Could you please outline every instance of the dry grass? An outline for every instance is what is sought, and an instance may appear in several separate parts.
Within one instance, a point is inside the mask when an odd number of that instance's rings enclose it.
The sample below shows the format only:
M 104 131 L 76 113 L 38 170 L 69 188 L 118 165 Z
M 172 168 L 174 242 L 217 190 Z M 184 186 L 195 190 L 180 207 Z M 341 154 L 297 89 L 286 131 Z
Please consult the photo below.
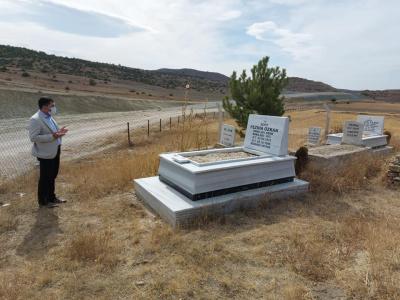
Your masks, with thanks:
M 289 143 L 289 149 L 295 151 L 300 146 L 305 145 L 307 141 L 308 129 L 310 127 L 322 127 L 321 137 L 324 133 L 326 116 L 326 112 L 322 110 L 314 109 L 306 111 L 289 112 L 292 119 L 290 124 Z M 389 112 L 388 113 L 376 112 L 372 111 L 371 114 L 385 115 L 385 130 L 390 130 L 393 134 L 391 144 L 398 150 L 400 150 L 400 135 L 397 133 L 400 132 L 400 115 Z M 348 120 L 356 120 L 358 113 L 356 112 L 351 112 L 331 111 L 331 125 L 330 127 L 332 132 L 341 131 L 344 122 Z M 368 112 L 368 104 L 364 103 L 363 109 L 362 111 Z
M 386 190 L 379 177 L 384 170 L 384 160 L 359 159 L 335 175 L 316 169 L 307 171 L 314 191 L 303 198 L 278 201 L 266 201 L 260 209 L 247 210 L 219 218 L 189 230 L 174 230 L 152 214 L 138 201 L 133 193 L 132 179 L 156 174 L 159 152 L 178 150 L 181 146 L 179 128 L 174 128 L 167 133 L 155 134 L 150 138 L 133 136 L 134 147 L 128 149 L 121 147 L 81 160 L 62 164 L 58 185 L 58 193 L 68 198 L 68 203 L 54 210 L 37 210 L 35 193 L 36 178 L 34 173 L 3 187 L 1 200 L 13 204 L 0 210 L 0 299 L 283 299 L 329 299 L 343 297 L 361 299 L 395 299 L 400 297 L 400 207 L 398 190 Z M 291 143 L 297 148 L 306 135 L 307 127 L 323 120 L 322 114 L 312 111 L 292 114 Z M 203 131 L 193 124 L 187 145 L 195 149 L 203 146 Z M 207 125 L 209 144 L 216 143 L 217 124 L 212 122 Z M 400 127 L 398 121 L 389 119 L 387 128 L 395 133 Z M 26 193 L 21 196 L 15 192 Z
M 384 165 L 382 158 L 378 157 L 375 155 L 367 153 L 359 155 L 348 160 L 340 161 L 333 167 L 324 166 L 324 167 L 315 162 L 310 162 L 305 171 L 301 174 L 301 178 L 311 183 L 311 189 L 316 192 L 332 192 L 341 194 L 368 188 L 375 181 L 383 176 L 382 172 Z

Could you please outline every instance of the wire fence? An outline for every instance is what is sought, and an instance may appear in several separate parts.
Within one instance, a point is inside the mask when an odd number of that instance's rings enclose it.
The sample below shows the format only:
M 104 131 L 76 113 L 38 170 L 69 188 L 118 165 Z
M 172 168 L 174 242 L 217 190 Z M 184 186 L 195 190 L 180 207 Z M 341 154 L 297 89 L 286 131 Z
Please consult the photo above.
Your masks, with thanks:
M 71 160 L 94 154 L 115 146 L 115 144 L 124 144 L 134 146 L 135 142 L 134 136 L 140 134 L 149 137 L 156 132 L 162 132 L 180 124 L 184 118 L 182 106 L 160 110 L 121 112 L 97 113 L 59 116 L 55 118 L 60 126 L 67 126 L 69 131 L 62 141 L 62 160 L 66 159 Z M 0 119 L 0 184 L 11 178 L 21 175 L 35 168 L 38 164 L 37 159 L 31 155 L 32 144 L 28 136 L 28 128 L 29 118 Z M 208 103 L 206 107 L 204 104 L 186 106 L 186 113 L 196 118 L 204 117 L 205 111 L 207 118 L 217 118 L 217 103 Z

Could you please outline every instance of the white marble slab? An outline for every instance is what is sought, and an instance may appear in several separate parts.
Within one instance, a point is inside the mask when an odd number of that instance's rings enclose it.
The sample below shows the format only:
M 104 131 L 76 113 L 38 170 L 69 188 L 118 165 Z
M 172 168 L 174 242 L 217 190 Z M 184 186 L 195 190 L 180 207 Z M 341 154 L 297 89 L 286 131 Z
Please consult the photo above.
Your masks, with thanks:
M 235 187 L 255 183 L 280 179 L 284 178 L 295 177 L 294 162 L 296 158 L 288 155 L 284 156 L 259 156 L 243 159 L 220 161 L 213 164 L 195 164 L 190 161 L 190 156 L 186 153 L 180 153 L 178 154 L 189 159 L 189 163 L 180 163 L 175 160 L 176 153 L 160 154 L 160 164 L 158 174 L 163 178 L 174 184 L 192 195 Z M 212 149 L 214 150 L 194 151 L 195 154 L 227 151 L 227 149 Z
M 255 150 L 279 156 L 288 154 L 288 143 L 289 121 L 288 117 L 281 117 L 250 114 L 249 116 L 244 144 L 244 148 Z
M 363 123 L 358 122 L 354 121 L 345 121 L 344 124 L 343 128 L 343 132 L 342 143 L 345 144 L 358 145 L 362 145 L 363 131 L 363 127 L 364 127 Z
M 318 145 L 320 141 L 321 129 L 320 127 L 311 127 L 309 128 L 308 137 L 308 144 L 311 145 Z
M 227 124 L 223 124 L 221 132 L 221 136 L 220 143 L 221 144 L 228 147 L 233 147 L 235 143 L 235 136 L 236 132 L 235 127 Z
M 363 136 L 361 146 L 373 148 L 383 147 L 387 145 L 387 135 L 376 135 L 374 136 Z M 341 144 L 342 142 L 343 133 L 337 133 L 335 134 L 330 134 L 327 136 L 327 140 L 326 144 L 331 145 Z
M 192 201 L 171 187 L 159 180 L 158 176 L 145 178 L 134 180 L 135 190 L 136 194 L 144 203 L 150 207 L 166 221 L 173 226 L 180 226 L 194 222 L 196 218 L 212 215 L 228 213 L 233 211 L 238 208 L 249 207 L 255 207 L 262 201 L 273 199 L 297 196 L 308 191 L 309 184 L 304 181 L 296 179 L 292 182 L 256 189 L 239 192 L 197 201 Z
M 384 118 L 385 117 L 381 116 L 380 116 L 358 115 L 356 120 L 364 125 L 364 133 L 371 135 L 383 135 L 384 129 Z

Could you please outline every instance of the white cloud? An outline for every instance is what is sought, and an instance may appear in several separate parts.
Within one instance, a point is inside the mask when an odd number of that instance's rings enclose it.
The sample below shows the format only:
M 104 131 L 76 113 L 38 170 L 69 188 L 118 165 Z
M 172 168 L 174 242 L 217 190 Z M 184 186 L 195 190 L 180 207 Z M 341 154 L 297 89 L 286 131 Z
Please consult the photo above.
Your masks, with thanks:
M 314 52 L 318 50 L 318 46 L 312 44 L 313 40 L 311 34 L 301 33 L 296 33 L 291 31 L 287 29 L 278 27 L 274 22 L 270 21 L 264 21 L 266 22 L 255 23 L 247 27 L 247 34 L 254 37 L 259 40 L 264 41 L 275 43 L 278 46 L 283 50 L 291 54 L 294 59 L 299 60 L 311 56 Z
M 134 0 L 47 0 L 58 4 L 89 12 L 94 12 L 118 18 L 146 30 L 105 38 L 72 34 L 42 26 L 38 23 L 28 23 L 20 13 L 27 10 L 26 3 L 38 3 L 38 0 L 15 1 L 11 0 L 0 0 L 0 44 L 24 45 L 34 49 L 92 60 L 109 62 L 147 69 L 166 67 L 189 67 L 230 74 L 232 70 L 249 69 L 262 56 L 268 55 L 274 63 L 286 68 L 290 75 L 325 81 L 335 86 L 345 88 L 400 88 L 400 40 L 396 38 L 400 33 L 398 24 L 400 4 L 397 0 L 356 0 L 352 1 L 304 0 L 249 0 L 245 2 L 240 0 L 174 0 L 164 1 L 148 0 L 144 1 Z
M 242 14 L 243 13 L 239 10 L 230 10 L 223 13 L 218 17 L 216 18 L 221 21 L 225 21 L 235 19 L 241 16 Z
M 285 5 L 300 5 L 310 1 L 311 0 L 269 0 L 270 3 Z

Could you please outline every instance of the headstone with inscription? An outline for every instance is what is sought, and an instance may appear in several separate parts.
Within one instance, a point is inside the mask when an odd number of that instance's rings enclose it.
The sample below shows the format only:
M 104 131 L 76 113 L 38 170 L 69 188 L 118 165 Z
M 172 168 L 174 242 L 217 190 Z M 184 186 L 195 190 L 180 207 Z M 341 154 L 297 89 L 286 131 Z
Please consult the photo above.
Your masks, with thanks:
M 321 129 L 320 127 L 311 127 L 310 129 L 309 127 L 308 138 L 308 144 L 311 145 L 318 145 L 320 141 Z
M 350 137 L 350 143 L 347 136 L 343 142 L 344 133 L 339 133 L 329 134 L 327 138 L 327 144 L 332 145 L 344 143 L 347 144 L 352 143 L 352 144 L 360 145 L 374 149 L 382 148 L 386 147 L 388 143 L 387 139 L 387 135 L 383 134 L 384 126 L 384 116 L 377 116 L 359 115 L 357 118 L 357 122 L 363 125 L 362 142 L 358 144 L 358 137 L 356 143 L 354 137 Z
M 289 120 L 285 117 L 250 115 L 247 127 L 244 145 L 230 148 L 200 150 L 196 151 L 160 154 L 160 163 L 158 171 L 158 176 L 138 179 L 135 180 L 135 193 L 160 215 L 174 226 L 179 226 L 190 222 L 194 218 L 212 214 L 226 213 L 239 208 L 256 206 L 266 199 L 281 198 L 301 194 L 308 191 L 308 183 L 296 178 L 294 164 L 296 157 L 288 155 L 288 138 Z
M 364 124 L 364 134 L 367 135 L 382 135 L 384 130 L 384 118 L 385 117 L 381 116 L 357 115 L 357 121 Z
M 224 124 L 222 127 L 222 129 L 220 143 L 225 146 L 232 147 L 234 146 L 235 140 L 235 127 L 231 125 Z
M 364 127 L 363 123 L 358 122 L 354 121 L 346 121 L 344 124 L 344 128 L 342 142 L 344 144 L 358 145 L 362 145 L 363 131 L 363 127 Z
M 289 119 L 286 117 L 280 117 L 260 115 L 251 114 L 249 117 L 246 132 L 244 144 L 244 149 L 249 149 L 264 152 L 266 153 L 280 156 L 288 154 L 288 141 Z

